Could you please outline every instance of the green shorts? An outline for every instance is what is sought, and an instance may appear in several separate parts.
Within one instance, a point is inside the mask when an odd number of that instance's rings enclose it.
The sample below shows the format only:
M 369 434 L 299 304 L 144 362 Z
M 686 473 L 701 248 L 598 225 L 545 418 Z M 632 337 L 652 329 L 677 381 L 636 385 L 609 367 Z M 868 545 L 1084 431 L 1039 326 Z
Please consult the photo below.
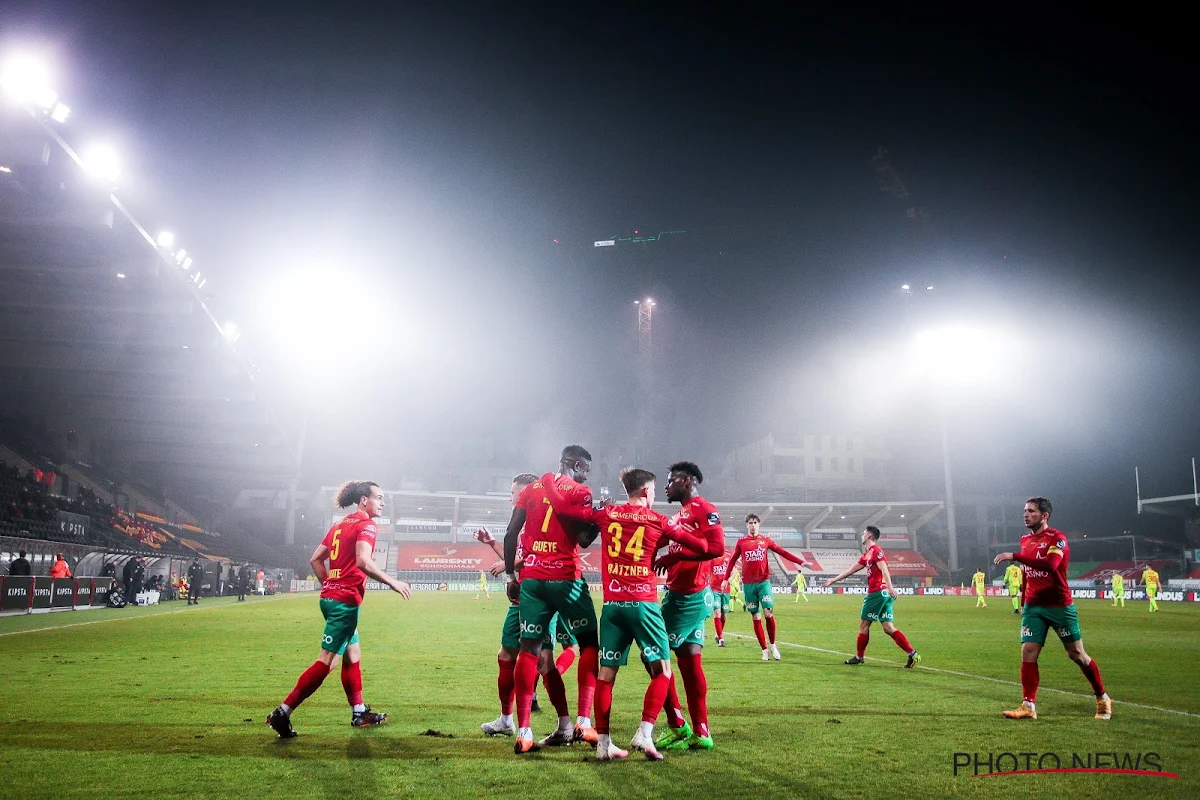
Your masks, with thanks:
M 1082 636 L 1076 609 L 1073 604 L 1065 607 L 1042 607 L 1025 605 L 1021 620 L 1021 642 L 1035 642 L 1044 645 L 1048 629 L 1053 629 L 1064 644 L 1080 640 Z
M 711 615 L 715 602 L 712 591 L 707 587 L 700 591 L 690 594 L 683 594 L 667 590 L 662 601 L 661 610 L 668 637 L 669 646 L 673 650 L 688 644 L 696 644 L 703 647 L 706 621 Z
M 522 580 L 520 587 L 520 639 L 545 639 L 554 635 L 555 614 L 561 615 L 557 627 L 564 627 L 572 642 L 582 633 L 596 633 L 598 628 L 595 610 L 586 581 L 580 580 L 545 581 L 531 578 Z
M 520 645 L 520 622 L 519 605 L 510 605 L 502 628 L 501 647 L 509 649 L 518 649 Z M 578 642 L 566 626 L 562 624 L 559 615 L 555 614 L 549 627 L 549 632 L 543 638 L 543 646 L 552 648 L 556 642 L 564 647 L 576 646 Z
M 615 601 L 603 603 L 600 627 L 600 643 L 599 662 L 601 666 L 617 667 L 627 665 L 631 642 L 636 642 L 641 650 L 643 661 L 657 661 L 669 659 L 668 637 L 661 607 L 654 601 Z
M 761 609 L 773 609 L 773 595 L 770 580 L 757 583 L 743 583 L 744 601 L 746 611 L 752 614 L 760 613 Z
M 326 622 L 322 638 L 321 649 L 343 655 L 349 645 L 359 643 L 357 625 L 360 607 L 328 598 L 320 598 L 319 605 Z
M 731 597 L 730 593 L 713 592 L 714 602 L 713 612 L 719 611 L 725 615 L 731 610 Z
M 893 611 L 894 600 L 887 590 L 881 590 L 868 594 L 863 601 L 860 613 L 860 620 L 875 622 L 893 622 L 894 618 Z

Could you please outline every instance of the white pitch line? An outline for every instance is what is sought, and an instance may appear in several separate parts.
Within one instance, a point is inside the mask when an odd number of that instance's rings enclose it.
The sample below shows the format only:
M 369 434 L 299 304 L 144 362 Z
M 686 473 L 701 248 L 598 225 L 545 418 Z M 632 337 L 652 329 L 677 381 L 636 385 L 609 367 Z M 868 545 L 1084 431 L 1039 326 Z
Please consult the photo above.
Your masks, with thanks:
M 115 617 L 107 619 L 87 621 L 16 631 L 0 633 L 0 637 L 58 630 L 82 626 L 118 622 L 130 622 L 138 620 L 154 618 L 181 613 L 194 613 L 183 609 L 177 610 L 126 618 Z M 233 605 L 223 606 L 210 605 L 201 610 L 210 611 L 229 607 L 237 607 Z M 288 595 L 280 595 L 274 598 L 285 597 Z M 263 602 L 259 600 L 255 604 Z
M 1019 682 L 972 674 L 958 671 L 917 665 L 916 669 L 932 672 L 992 682 L 1008 686 L 1021 687 Z M 1200 719 L 1200 714 L 1196 713 L 1125 701 L 1119 701 L 1120 705 Z M 777 644 L 818 652 L 842 656 L 856 655 L 851 653 L 777 640 Z M 1094 700 L 1094 695 L 1041 686 L 1038 690 Z M 868 660 L 898 665 L 898 661 L 870 656 Z M 725 635 L 749 640 L 756 638 L 745 634 L 729 633 Z M 1119 702 L 1114 700 L 1114 705 Z

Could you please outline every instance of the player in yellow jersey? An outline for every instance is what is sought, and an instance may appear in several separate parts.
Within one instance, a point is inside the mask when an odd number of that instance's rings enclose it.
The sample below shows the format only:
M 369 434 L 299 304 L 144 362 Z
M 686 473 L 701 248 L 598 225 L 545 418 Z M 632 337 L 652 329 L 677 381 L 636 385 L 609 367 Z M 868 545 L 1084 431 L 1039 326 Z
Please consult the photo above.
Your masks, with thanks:
M 806 592 L 807 584 L 805 575 L 798 569 L 793 584 L 796 590 L 796 598 L 794 602 L 798 603 L 802 596 L 806 603 L 809 602 Z
M 1125 593 L 1124 578 L 1122 574 L 1115 571 L 1111 577 L 1111 583 L 1113 594 L 1113 606 L 1117 607 L 1119 602 L 1120 607 L 1125 607 L 1125 601 L 1126 597 Z
M 1149 611 L 1153 613 L 1158 611 L 1157 596 L 1160 589 L 1160 579 L 1158 574 L 1154 569 L 1147 565 L 1142 574 L 1142 579 L 1150 606 Z
M 736 603 L 742 603 L 745 610 L 740 569 L 735 567 L 730 573 L 729 578 L 729 585 L 731 600 Z
M 977 596 L 977 603 L 976 607 L 987 607 L 985 596 L 985 586 L 986 576 L 981 570 L 975 573 L 972 577 L 973 588 Z
M 481 571 L 479 581 L 478 591 L 474 599 L 478 600 L 481 592 L 483 594 L 486 600 L 490 600 L 489 590 L 487 576 L 486 572 Z
M 1013 607 L 1013 614 L 1020 614 L 1020 597 L 1024 574 L 1020 565 L 1013 563 L 1006 569 L 1004 577 L 1004 582 L 1009 591 Z

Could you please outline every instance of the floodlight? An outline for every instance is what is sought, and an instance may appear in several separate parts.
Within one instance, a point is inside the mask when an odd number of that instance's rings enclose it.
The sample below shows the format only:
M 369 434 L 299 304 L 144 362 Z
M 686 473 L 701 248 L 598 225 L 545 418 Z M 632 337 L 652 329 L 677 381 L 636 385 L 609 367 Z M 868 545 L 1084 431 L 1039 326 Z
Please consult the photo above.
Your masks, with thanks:
M 12 172 L 11 168 L 10 168 L 6 166 L 0 165 L 0 172 L 6 173 L 10 173 Z
M 9 96 L 20 103 L 27 103 L 46 110 L 53 107 L 57 99 L 57 94 L 50 87 L 49 75 L 43 63 L 29 56 L 23 55 L 14 57 L 8 61 L 0 72 L 0 85 Z
M 98 144 L 92 146 L 83 153 L 82 160 L 84 167 L 89 174 L 108 184 L 115 184 L 120 173 L 120 166 L 116 151 L 106 145 Z
M 910 285 L 908 284 L 903 284 L 900 288 L 904 291 L 909 291 L 910 289 Z
M 54 107 L 50 114 L 51 119 L 61 124 L 66 122 L 70 114 L 70 108 L 64 104 L 58 102 Z
M 912 367 L 943 384 L 978 385 L 999 380 L 1010 373 L 1018 346 L 1017 337 L 1003 330 L 967 325 L 951 325 L 920 332 L 912 339 L 911 354 Z
M 187 256 L 187 250 L 182 248 L 174 254 L 176 261 L 181 264 Z
M 124 279 L 126 277 L 125 273 L 119 272 L 115 276 L 120 279 Z
M 239 327 L 234 322 L 230 321 L 225 323 L 222 329 L 223 334 L 227 341 L 234 343 L 240 338 L 241 334 Z
M 184 269 L 189 270 L 193 262 L 193 258 L 189 256 L 184 259 L 180 266 Z
M 156 242 L 159 247 L 169 248 L 173 246 L 175 242 L 175 237 L 172 232 L 163 230 L 157 236 Z

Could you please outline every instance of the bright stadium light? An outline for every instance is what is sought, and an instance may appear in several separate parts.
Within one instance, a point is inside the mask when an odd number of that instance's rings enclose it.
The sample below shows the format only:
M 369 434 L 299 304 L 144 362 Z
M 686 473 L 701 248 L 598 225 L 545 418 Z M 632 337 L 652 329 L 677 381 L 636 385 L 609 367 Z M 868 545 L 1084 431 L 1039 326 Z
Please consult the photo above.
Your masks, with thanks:
M 54 107 L 50 114 L 51 119 L 58 123 L 65 123 L 69 117 L 70 113 L 70 108 L 64 104 L 58 102 Z
M 949 325 L 919 332 L 913 339 L 910 352 L 911 365 L 921 376 L 942 385 L 977 385 L 1000 379 L 1006 374 L 1016 349 L 1015 337 L 1003 330 L 969 325 Z
M 9 97 L 19 103 L 29 104 L 44 110 L 50 110 L 57 102 L 57 94 L 50 86 L 50 76 L 43 62 L 28 55 L 18 55 L 9 59 L 0 70 L 0 86 Z
M 186 250 L 182 248 L 174 254 L 177 263 L 182 264 L 187 257 L 188 254 Z
M 190 270 L 193 260 L 191 256 L 184 258 L 180 265 L 184 270 Z
M 82 159 L 85 170 L 94 177 L 110 185 L 115 184 L 120 174 L 120 164 L 116 151 L 107 145 L 97 144 L 90 147 L 83 152 Z
M 241 332 L 238 326 L 233 321 L 227 321 L 221 330 L 226 340 L 231 343 L 234 343 L 240 339 Z
M 156 242 L 159 247 L 168 248 L 174 247 L 175 237 L 172 232 L 163 230 L 157 236 Z

